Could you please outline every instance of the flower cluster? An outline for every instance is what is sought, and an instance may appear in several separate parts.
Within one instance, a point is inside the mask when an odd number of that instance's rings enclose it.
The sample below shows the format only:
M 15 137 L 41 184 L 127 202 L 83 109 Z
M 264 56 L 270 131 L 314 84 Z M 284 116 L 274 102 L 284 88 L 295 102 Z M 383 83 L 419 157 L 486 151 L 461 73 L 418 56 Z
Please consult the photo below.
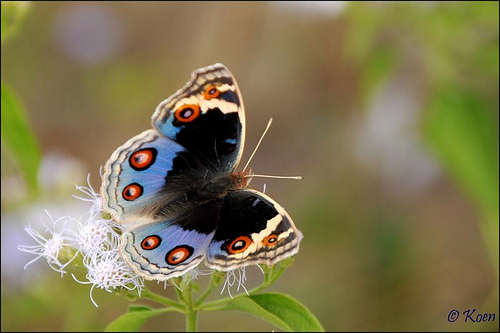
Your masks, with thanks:
M 78 186 L 75 187 L 87 196 L 83 198 L 75 196 L 77 198 L 91 203 L 90 210 L 78 219 L 68 216 L 63 216 L 54 221 L 47 211 L 52 226 L 45 226 L 45 236 L 28 226 L 24 230 L 39 244 L 31 246 L 18 246 L 19 250 L 37 255 L 37 257 L 28 263 L 25 267 L 40 258 L 45 258 L 52 269 L 64 275 L 66 267 L 71 263 L 76 261 L 81 262 L 87 271 L 86 277 L 87 281 L 80 282 L 73 276 L 76 281 L 86 284 L 91 284 L 90 297 L 95 306 L 98 307 L 92 297 L 92 292 L 95 287 L 111 292 L 117 288 L 131 290 L 137 289 L 139 296 L 145 281 L 133 271 L 125 262 L 119 252 L 120 236 L 121 230 L 119 225 L 109 219 L 102 218 L 102 202 L 100 196 L 93 190 L 87 178 L 88 187 Z
M 63 216 L 55 220 L 46 210 L 51 225 L 42 222 L 45 231 L 41 233 L 29 226 L 24 230 L 36 241 L 37 245 L 24 245 L 18 246 L 19 250 L 37 255 L 36 257 L 25 265 L 25 270 L 31 263 L 43 257 L 52 269 L 60 273 L 62 277 L 67 271 L 69 265 L 86 269 L 86 281 L 80 281 L 72 274 L 75 281 L 84 284 L 91 284 L 90 298 L 94 305 L 98 307 L 91 294 L 96 287 L 111 292 L 123 289 L 131 291 L 136 289 L 139 296 L 144 287 L 144 279 L 135 273 L 125 262 L 119 251 L 120 244 L 121 226 L 112 220 L 105 218 L 106 214 L 102 209 L 102 200 L 99 194 L 95 192 L 87 177 L 87 186 L 76 186 L 85 196 L 72 196 L 78 199 L 89 203 L 91 208 L 77 219 L 71 216 Z M 248 294 L 244 284 L 246 280 L 245 268 L 232 270 L 227 272 L 221 294 L 226 290 L 232 298 L 231 288 L 236 287 L 236 291 L 242 289 Z M 209 275 L 215 272 L 211 270 L 205 271 L 196 268 L 191 270 L 186 284 L 190 283 L 192 279 L 197 279 L 199 275 Z M 169 284 L 181 290 L 174 280 L 167 280 Z M 166 287 L 167 281 L 163 281 Z

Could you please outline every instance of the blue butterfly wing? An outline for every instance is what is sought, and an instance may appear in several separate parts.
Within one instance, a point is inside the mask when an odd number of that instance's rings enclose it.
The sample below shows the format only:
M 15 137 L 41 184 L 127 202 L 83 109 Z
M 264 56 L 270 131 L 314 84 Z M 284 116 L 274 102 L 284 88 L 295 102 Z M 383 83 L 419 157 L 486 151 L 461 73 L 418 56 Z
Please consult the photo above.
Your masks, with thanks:
M 187 199 L 185 193 L 189 186 L 196 186 L 195 182 L 189 180 L 190 178 L 197 179 L 201 178 L 206 169 L 201 162 L 177 143 L 154 130 L 147 130 L 129 140 L 115 151 L 105 165 L 102 180 L 101 193 L 103 201 L 103 208 L 112 215 L 114 219 L 122 224 L 161 220 L 170 215 L 174 215 L 177 209 L 186 209 Z
M 240 160 L 244 145 L 245 129 L 245 113 L 241 95 L 235 79 L 228 69 L 223 64 L 216 64 L 192 72 L 192 78 L 183 88 L 167 99 L 159 104 L 152 118 L 152 126 L 167 137 L 173 139 L 195 155 L 201 157 L 222 173 L 228 174 L 235 170 Z
M 302 236 L 301 232 L 297 229 L 288 213 L 277 203 L 265 194 L 254 190 L 247 189 L 229 192 L 224 199 L 216 232 L 207 252 L 206 263 L 208 267 L 218 270 L 225 271 L 260 263 L 271 266 L 281 260 L 297 253 Z
M 127 264 L 139 274 L 147 279 L 164 280 L 181 275 L 194 268 L 204 259 L 207 249 L 214 235 L 219 217 L 221 202 L 216 200 L 202 204 L 187 212 L 169 220 L 140 225 L 122 234 L 122 244 L 120 250 Z

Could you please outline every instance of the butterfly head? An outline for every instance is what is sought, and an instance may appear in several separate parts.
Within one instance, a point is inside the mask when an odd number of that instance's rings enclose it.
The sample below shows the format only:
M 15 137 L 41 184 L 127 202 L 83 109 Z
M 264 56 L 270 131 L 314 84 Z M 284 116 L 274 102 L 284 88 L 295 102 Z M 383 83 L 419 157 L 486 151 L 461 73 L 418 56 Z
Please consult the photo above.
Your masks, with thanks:
M 240 172 L 236 172 L 231 174 L 232 183 L 234 188 L 237 189 L 244 189 L 248 187 L 252 179 L 253 175 L 253 170 L 249 167 L 246 168 L 246 169 Z

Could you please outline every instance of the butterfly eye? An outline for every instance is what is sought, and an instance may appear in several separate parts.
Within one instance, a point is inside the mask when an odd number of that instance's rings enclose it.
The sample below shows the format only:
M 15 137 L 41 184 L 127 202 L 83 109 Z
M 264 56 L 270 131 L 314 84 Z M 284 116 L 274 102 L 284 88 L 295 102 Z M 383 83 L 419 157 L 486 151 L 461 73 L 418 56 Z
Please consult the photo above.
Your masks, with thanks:
M 247 236 L 240 236 L 232 241 L 227 248 L 228 252 L 232 254 L 236 254 L 245 251 L 252 242 L 252 240 Z
M 147 250 L 152 250 L 156 248 L 160 245 L 161 241 L 161 239 L 159 236 L 153 235 L 145 238 L 141 243 L 141 245 L 142 249 Z
M 176 247 L 167 253 L 166 258 L 166 263 L 172 265 L 176 265 L 181 263 L 188 259 L 192 254 L 194 249 L 190 246 L 186 245 L 182 245 Z
M 132 201 L 136 199 L 142 195 L 143 191 L 143 187 L 140 185 L 136 183 L 132 183 L 125 187 L 122 193 L 123 198 L 128 201 Z
M 129 164 L 134 170 L 141 171 L 148 169 L 155 161 L 157 154 L 157 150 L 154 148 L 148 148 L 142 149 L 137 151 L 133 153 L 129 159 Z
M 265 246 L 271 247 L 276 245 L 278 241 L 278 236 L 275 234 L 271 234 L 262 240 L 262 244 Z
M 209 100 L 213 98 L 217 98 L 219 96 L 220 92 L 214 85 L 211 85 L 207 87 L 204 92 L 204 96 L 205 100 Z
M 178 121 L 183 122 L 190 122 L 197 118 L 198 117 L 200 113 L 200 109 L 198 105 L 182 105 L 175 113 L 175 117 Z

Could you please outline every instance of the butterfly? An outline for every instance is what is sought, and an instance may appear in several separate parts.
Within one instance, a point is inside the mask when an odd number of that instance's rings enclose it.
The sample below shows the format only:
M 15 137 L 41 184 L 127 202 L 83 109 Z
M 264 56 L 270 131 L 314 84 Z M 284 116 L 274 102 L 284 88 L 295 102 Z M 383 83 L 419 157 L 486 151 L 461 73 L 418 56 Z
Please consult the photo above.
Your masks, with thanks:
M 103 169 L 101 192 L 103 207 L 123 228 L 120 251 L 127 264 L 139 275 L 150 280 L 164 280 L 182 275 L 199 265 L 204 259 L 207 266 L 212 269 L 226 271 L 260 263 L 271 265 L 298 252 L 302 235 L 286 211 L 277 203 L 265 194 L 248 187 L 251 171 L 235 172 L 241 158 L 245 139 L 245 114 L 241 94 L 235 79 L 228 69 L 221 63 L 194 70 L 190 81 L 173 95 L 159 104 L 152 117 L 152 128 L 135 136 L 114 151 Z

